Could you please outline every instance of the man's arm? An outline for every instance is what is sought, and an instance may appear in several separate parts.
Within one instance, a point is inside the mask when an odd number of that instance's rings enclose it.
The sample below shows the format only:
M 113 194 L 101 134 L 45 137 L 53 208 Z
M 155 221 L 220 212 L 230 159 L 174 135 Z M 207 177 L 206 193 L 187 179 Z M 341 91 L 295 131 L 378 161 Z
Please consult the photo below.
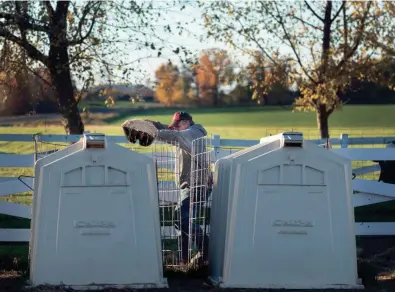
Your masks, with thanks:
M 157 139 L 158 139 L 169 144 L 176 142 L 178 143 L 180 148 L 189 152 L 191 152 L 193 139 L 191 134 L 191 130 L 189 129 L 180 131 L 163 129 L 164 130 L 158 130 Z

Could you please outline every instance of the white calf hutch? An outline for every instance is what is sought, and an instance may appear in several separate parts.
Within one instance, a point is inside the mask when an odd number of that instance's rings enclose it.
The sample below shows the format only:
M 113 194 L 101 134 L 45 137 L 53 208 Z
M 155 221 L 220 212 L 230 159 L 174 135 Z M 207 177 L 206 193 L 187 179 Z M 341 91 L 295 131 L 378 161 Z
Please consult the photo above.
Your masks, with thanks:
M 261 140 L 261 144 L 251 147 L 228 156 L 216 162 L 211 216 L 209 257 L 210 278 L 221 287 L 248 288 L 279 288 L 302 289 L 341 288 L 363 288 L 358 279 L 351 182 L 351 162 L 335 153 L 304 140 L 302 133 L 284 133 Z
M 75 289 L 84 289 L 103 286 L 142 287 L 167 287 L 167 281 L 163 277 L 163 272 L 160 239 L 160 227 L 158 209 L 158 195 L 155 166 L 152 158 L 135 152 L 113 143 L 106 143 L 106 136 L 99 134 L 88 134 L 77 143 L 37 161 L 35 166 L 34 197 L 32 216 L 32 228 L 30 244 L 31 254 L 31 264 L 30 279 L 32 286 L 44 284 L 70 286 Z

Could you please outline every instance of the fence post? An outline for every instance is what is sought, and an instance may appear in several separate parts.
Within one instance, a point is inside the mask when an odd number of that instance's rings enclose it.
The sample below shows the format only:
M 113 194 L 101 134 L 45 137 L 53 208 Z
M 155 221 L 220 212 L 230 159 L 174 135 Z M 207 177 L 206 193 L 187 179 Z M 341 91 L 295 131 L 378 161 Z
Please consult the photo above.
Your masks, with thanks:
M 38 157 L 38 144 L 37 146 L 38 140 L 38 135 L 36 134 L 33 135 L 34 145 L 34 164 L 37 161 Z
M 215 161 L 217 161 L 219 156 L 220 148 L 220 135 L 213 135 L 213 144 L 212 144 L 214 152 Z
M 344 134 L 342 133 L 340 137 L 340 140 L 341 148 L 348 148 L 348 134 Z

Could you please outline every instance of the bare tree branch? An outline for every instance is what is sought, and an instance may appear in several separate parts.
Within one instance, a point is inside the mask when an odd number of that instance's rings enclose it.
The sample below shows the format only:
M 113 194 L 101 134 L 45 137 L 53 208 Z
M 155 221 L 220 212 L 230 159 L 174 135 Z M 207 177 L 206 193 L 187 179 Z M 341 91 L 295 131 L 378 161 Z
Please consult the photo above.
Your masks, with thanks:
M 27 2 L 23 2 L 15 1 L 15 6 L 18 19 L 19 18 L 27 18 Z M 22 41 L 27 42 L 27 29 L 23 22 L 19 22 L 18 25 L 21 35 Z M 22 6 L 23 4 L 23 8 Z
M 41 75 L 37 73 L 37 71 L 32 68 L 28 66 L 26 68 L 29 72 L 33 74 L 49 86 L 53 87 L 53 84 L 49 82 L 41 76 Z M 9 61 L 10 64 L 15 64 L 17 66 L 24 65 L 19 61 Z
M 304 1 L 304 2 L 307 7 L 320 21 L 324 22 L 324 19 L 318 15 L 312 7 L 311 7 L 307 1 Z
M 84 8 L 83 14 L 79 22 L 78 27 L 73 40 L 69 41 L 69 45 L 71 46 L 81 44 L 90 36 L 92 32 L 96 22 L 96 17 L 99 11 L 101 2 L 89 2 Z M 82 33 L 82 27 L 86 21 L 86 18 L 93 8 L 94 11 L 91 19 L 91 23 L 89 28 L 87 32 L 83 37 Z M 93 5 L 97 5 L 96 9 Z M 77 35 L 79 35 L 79 39 L 77 39 Z M 92 7 L 89 5 L 90 3 Z
M 21 25 L 27 29 L 33 30 L 35 31 L 48 32 L 48 26 L 36 23 L 37 22 L 33 19 L 26 16 L 21 15 L 17 15 L 3 12 L 0 12 L 0 18 L 2 18 L 6 20 L 6 22 L 0 22 L 0 26 L 4 27 L 10 25 Z
M 48 66 L 48 57 L 46 56 L 32 45 L 28 42 L 24 41 L 20 38 L 11 33 L 6 29 L 0 27 L 0 37 L 3 37 L 20 46 L 25 49 L 29 57 L 42 63 L 46 66 Z
M 305 75 L 315 84 L 318 82 L 308 73 L 308 72 L 303 64 L 300 56 L 296 49 L 296 47 L 287 31 L 279 10 L 277 4 L 278 3 L 274 3 L 277 13 L 277 17 L 274 16 L 274 18 L 280 25 L 285 35 L 285 39 L 288 41 L 291 48 L 293 52 L 294 53 L 298 63 Z
M 306 25 L 318 30 L 323 31 L 323 29 L 312 24 L 295 15 L 292 15 L 293 18 L 301 22 Z
M 336 12 L 334 16 L 331 20 L 331 23 L 336 20 L 336 19 L 339 15 L 341 11 L 342 11 L 345 6 L 345 4 L 347 0 L 344 0 L 341 6 L 337 12 Z
M 344 28 L 343 26 L 344 34 L 344 57 L 342 58 L 346 58 L 348 51 L 348 25 L 347 18 L 346 9 L 345 5 L 342 6 L 343 14 L 343 22 Z
M 361 23 L 358 29 L 358 36 L 357 36 L 354 44 L 351 49 L 348 53 L 339 63 L 336 67 L 341 72 L 343 71 L 343 67 L 346 62 L 353 56 L 355 52 L 358 48 L 361 42 L 364 35 L 365 25 L 365 24 L 370 7 L 372 3 L 372 2 L 369 1 L 365 10 L 362 18 Z

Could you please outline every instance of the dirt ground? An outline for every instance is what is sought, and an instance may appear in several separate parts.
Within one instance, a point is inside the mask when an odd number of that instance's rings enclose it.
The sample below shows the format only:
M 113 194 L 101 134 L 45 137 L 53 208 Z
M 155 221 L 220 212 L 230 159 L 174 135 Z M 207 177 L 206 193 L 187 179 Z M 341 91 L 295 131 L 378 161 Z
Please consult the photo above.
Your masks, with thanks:
M 21 291 L 38 292 L 64 292 L 73 291 L 70 289 L 46 287 L 39 287 L 32 289 L 25 288 L 25 282 L 26 278 L 22 276 L 16 271 L 11 271 L 5 272 L 6 271 L 0 273 L 0 292 L 17 292 Z M 191 291 L 195 292 L 202 291 L 221 291 L 222 289 L 212 287 L 203 279 L 176 279 L 168 278 L 169 285 L 169 289 L 146 289 L 143 291 L 155 291 L 186 292 Z M 395 280 L 379 280 L 377 284 L 371 285 L 365 285 L 365 292 L 395 292 Z M 101 292 L 114 292 L 116 291 L 123 292 L 136 291 L 131 289 L 105 289 Z M 268 291 L 270 290 L 256 289 L 226 289 L 226 291 L 261 291 Z M 276 290 L 279 291 L 284 291 L 288 292 L 297 291 L 302 291 L 300 290 Z M 333 290 L 313 290 L 316 291 L 328 292 Z M 360 290 L 340 290 L 343 291 L 362 291 Z

